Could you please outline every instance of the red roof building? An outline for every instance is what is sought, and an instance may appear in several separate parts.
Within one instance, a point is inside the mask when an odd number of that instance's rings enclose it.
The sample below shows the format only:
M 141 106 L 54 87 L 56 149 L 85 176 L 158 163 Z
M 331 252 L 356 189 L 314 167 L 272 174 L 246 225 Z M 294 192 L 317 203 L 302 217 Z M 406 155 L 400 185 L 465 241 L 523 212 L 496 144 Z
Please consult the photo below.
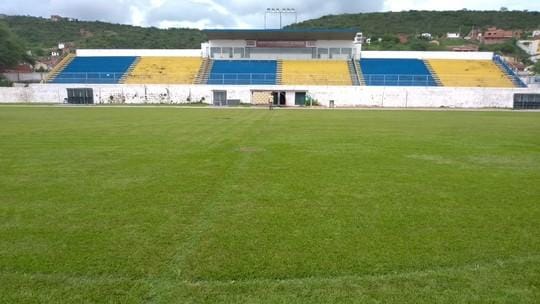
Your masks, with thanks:
M 518 38 L 520 34 L 520 32 L 516 31 L 510 31 L 499 29 L 495 27 L 492 27 L 487 29 L 482 36 L 482 42 L 485 44 L 499 44 L 504 43 L 513 39 L 514 38 Z

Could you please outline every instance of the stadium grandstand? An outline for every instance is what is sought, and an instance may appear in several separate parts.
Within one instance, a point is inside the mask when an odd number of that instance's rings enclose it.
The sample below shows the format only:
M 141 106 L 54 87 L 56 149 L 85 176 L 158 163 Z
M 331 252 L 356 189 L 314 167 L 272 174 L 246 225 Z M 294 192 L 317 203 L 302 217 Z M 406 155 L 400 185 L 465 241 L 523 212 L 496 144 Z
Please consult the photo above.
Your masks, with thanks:
M 50 82 L 55 83 L 118 84 L 196 84 L 223 85 L 293 85 L 348 86 L 355 85 L 378 86 L 438 86 L 461 87 L 497 87 L 504 88 L 522 86 L 511 73 L 504 68 L 500 59 L 482 60 L 433 59 L 425 60 L 418 58 L 384 58 L 381 51 L 381 58 L 362 58 L 361 45 L 355 41 L 356 30 L 316 30 L 310 31 L 288 30 L 206 30 L 210 42 L 203 45 L 202 53 L 207 55 L 199 57 L 136 57 L 130 56 L 76 57 L 63 68 Z
M 303 99 L 320 89 L 326 93 L 323 104 L 331 106 L 335 98 L 330 93 L 359 92 L 344 87 L 365 87 L 378 88 L 407 87 L 409 91 L 415 88 L 461 88 L 471 90 L 476 88 L 497 90 L 506 89 L 519 89 L 527 87 L 508 65 L 504 59 L 489 52 L 402 52 L 362 51 L 363 36 L 355 29 L 328 29 L 306 30 L 287 29 L 283 30 L 205 30 L 208 40 L 198 50 L 78 50 L 76 56 L 65 57 L 51 75 L 47 84 L 68 85 L 113 85 L 124 86 L 173 85 L 192 86 L 182 90 L 191 94 L 195 91 L 205 89 L 208 93 L 200 99 L 211 100 L 216 105 L 232 104 L 227 100 L 232 99 L 239 103 L 262 104 L 273 97 L 275 105 L 304 105 Z M 371 97 L 365 99 L 375 104 L 379 91 L 371 90 Z M 237 97 L 230 93 L 234 87 L 245 92 Z M 449 97 L 457 102 L 455 94 Z M 488 106 L 499 106 L 496 102 Z

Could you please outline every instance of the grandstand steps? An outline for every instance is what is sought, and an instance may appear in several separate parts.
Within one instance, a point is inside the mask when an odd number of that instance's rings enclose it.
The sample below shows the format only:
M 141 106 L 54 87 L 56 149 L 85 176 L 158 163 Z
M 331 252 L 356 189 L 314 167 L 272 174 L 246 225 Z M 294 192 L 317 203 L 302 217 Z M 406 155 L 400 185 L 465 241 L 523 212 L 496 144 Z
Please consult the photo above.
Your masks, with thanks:
M 440 79 L 429 62 L 430 61 L 424 60 L 424 62 L 427 68 L 431 74 L 437 86 L 443 86 L 443 85 Z
M 359 86 L 359 82 L 358 78 L 357 73 L 354 66 L 353 60 L 349 60 L 348 63 L 348 68 L 352 83 L 353 86 Z
M 48 75 L 46 81 L 45 80 L 46 83 L 51 82 L 61 73 L 63 69 L 71 63 L 75 57 L 75 55 L 70 53 L 71 54 L 66 55 L 53 69 Z
M 361 86 L 365 86 L 366 84 L 362 71 L 361 67 L 360 69 L 359 61 L 355 59 L 353 59 L 353 62 L 357 77 L 358 77 L 359 85 Z
M 352 59 L 348 61 L 348 67 L 352 83 L 353 86 L 358 86 L 362 85 L 363 79 L 362 74 L 358 67 L 355 59 Z
M 276 84 L 278 85 L 282 85 L 283 66 L 283 61 L 281 60 L 277 60 L 276 78 Z
M 502 59 L 498 59 L 500 60 L 494 60 L 494 62 L 501 71 L 507 78 L 508 80 L 512 82 L 515 87 L 528 87 L 516 76 L 511 74 L 510 69 L 510 68 L 506 66 L 502 63 Z
M 120 84 L 124 84 L 126 83 L 126 79 L 132 74 L 135 68 L 139 63 L 141 61 L 141 57 L 137 57 L 130 66 L 126 72 L 122 77 L 119 82 Z
M 208 58 L 204 58 L 199 70 L 195 79 L 195 84 L 207 84 L 209 78 L 210 72 L 212 69 L 213 64 L 213 60 L 212 60 Z

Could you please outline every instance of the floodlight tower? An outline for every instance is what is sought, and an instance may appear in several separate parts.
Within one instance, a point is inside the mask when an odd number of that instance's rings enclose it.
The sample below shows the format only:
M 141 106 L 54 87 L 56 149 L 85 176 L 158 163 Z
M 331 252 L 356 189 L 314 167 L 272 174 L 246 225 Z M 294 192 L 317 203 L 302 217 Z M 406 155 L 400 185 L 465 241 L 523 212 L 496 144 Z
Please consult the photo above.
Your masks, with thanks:
M 298 21 L 298 15 L 296 9 L 292 8 L 267 8 L 265 12 L 265 23 L 264 28 L 267 29 L 267 18 L 268 14 L 272 14 L 279 15 L 280 21 L 280 27 L 278 28 L 282 29 L 283 25 L 283 14 L 290 14 L 295 16 L 295 23 L 299 22 Z

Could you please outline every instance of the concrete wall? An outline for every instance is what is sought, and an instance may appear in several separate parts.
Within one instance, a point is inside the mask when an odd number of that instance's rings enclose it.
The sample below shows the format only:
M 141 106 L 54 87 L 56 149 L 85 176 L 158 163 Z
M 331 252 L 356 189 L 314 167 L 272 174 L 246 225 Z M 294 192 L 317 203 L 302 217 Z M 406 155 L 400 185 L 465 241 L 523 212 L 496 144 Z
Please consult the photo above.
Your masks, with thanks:
M 3 73 L 3 74 L 6 78 L 12 82 L 17 82 L 34 83 L 38 83 L 42 81 L 46 81 L 48 73 L 33 72 L 31 73 Z
M 427 52 L 405 51 L 364 51 L 360 54 L 362 58 L 386 58 L 390 59 L 394 58 L 403 59 L 443 59 L 466 60 L 492 60 L 493 56 L 493 52 Z
M 336 107 L 391 107 L 408 108 L 412 107 L 433 108 L 445 107 L 456 108 L 511 108 L 513 104 L 513 93 L 533 93 L 540 94 L 540 88 L 520 89 L 459 88 L 437 87 L 399 87 L 309 86 L 217 86 L 195 85 L 32 85 L 25 88 L 0 88 L 0 103 L 63 103 L 67 95 L 66 88 L 93 88 L 95 103 L 100 104 L 177 104 L 202 101 L 209 104 L 213 103 L 213 90 L 227 90 L 228 99 L 237 99 L 244 103 L 251 103 L 252 91 L 283 91 L 287 92 L 288 105 L 294 105 L 294 92 L 305 92 L 324 106 L 329 106 L 332 99 Z
M 103 56 L 126 56 L 149 57 L 202 57 L 202 49 L 185 49 L 169 50 L 165 50 L 139 49 L 141 50 L 133 49 L 124 49 L 126 50 L 118 49 L 81 49 L 77 50 L 76 55 L 80 57 Z
M 494 57 L 492 52 L 431 52 L 397 51 L 364 51 L 360 54 L 362 58 L 392 58 L 415 59 L 450 59 L 473 60 L 490 60 Z M 166 57 L 200 57 L 204 54 L 202 49 L 184 50 L 121 50 L 99 49 L 81 49 L 77 51 L 77 56 L 83 57 L 96 56 L 117 56 Z M 218 40 L 204 46 L 209 47 L 246 47 L 246 40 Z M 317 41 L 317 47 L 320 48 L 338 47 L 343 48 L 355 48 L 351 41 Z

